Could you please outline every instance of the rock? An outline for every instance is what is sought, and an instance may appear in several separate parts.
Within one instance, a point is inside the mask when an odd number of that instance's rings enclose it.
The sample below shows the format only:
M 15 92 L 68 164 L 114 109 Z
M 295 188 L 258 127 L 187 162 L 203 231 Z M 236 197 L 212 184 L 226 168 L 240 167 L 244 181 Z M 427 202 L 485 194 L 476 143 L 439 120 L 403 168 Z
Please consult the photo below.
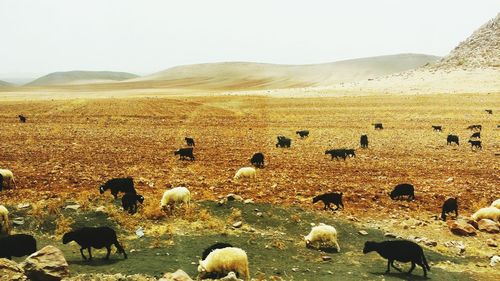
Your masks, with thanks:
M 31 205 L 28 203 L 22 203 L 17 205 L 17 209 L 22 209 L 29 208 Z
M 237 278 L 236 274 L 234 273 L 236 272 L 228 272 L 230 273 L 226 276 L 218 280 L 223 281 L 244 281 L 241 279 Z
M 100 206 L 96 208 L 95 211 L 96 212 L 100 212 L 105 213 L 106 209 L 104 206 Z
M 144 231 L 143 227 L 139 227 L 135 232 L 135 233 L 138 238 L 142 238 L 145 234 L 144 235 Z
M 23 281 L 27 280 L 26 276 L 24 275 L 24 271 L 20 265 L 19 265 L 15 262 L 7 259 L 1 258 L 0 259 L 0 281 Z
M 69 269 L 68 264 L 64 257 L 62 251 L 55 247 L 49 245 L 34 253 L 27 258 L 21 265 L 24 269 L 25 273 L 31 280 L 44 281 L 52 281 L 61 280 L 62 278 L 69 277 Z
M 493 247 L 498 247 L 498 245 L 496 241 L 490 238 L 486 240 L 486 242 L 488 246 Z
M 224 205 L 227 201 L 224 197 L 223 199 L 220 199 L 217 204 L 219 205 L 217 206 L 221 206 Z
M 359 234 L 364 236 L 369 234 L 368 233 L 368 232 L 364 230 L 362 230 L 358 231 Z
M 425 245 L 432 247 L 433 247 L 437 246 L 437 242 L 433 240 L 427 240 L 426 242 L 425 240 Z
M 472 236 L 476 235 L 476 229 L 465 221 L 463 220 L 457 220 L 455 221 L 448 221 L 448 226 L 451 232 L 456 235 L 463 236 Z
M 494 267 L 495 266 L 499 263 L 500 263 L 500 256 L 494 255 L 496 256 L 492 256 L 490 260 L 490 266 Z
M 180 269 L 179 269 L 173 273 L 165 273 L 163 277 L 158 280 L 160 281 L 192 281 L 192 280 L 188 274 L 182 270 Z
M 244 204 L 253 204 L 254 203 L 253 199 L 246 199 L 245 201 L 244 199 Z
M 472 219 L 466 219 L 466 222 L 471 225 L 477 230 L 479 230 L 478 222 Z
M 330 256 L 325 256 L 327 255 L 323 256 L 322 255 L 322 260 L 325 261 L 329 261 L 333 258 Z
M 359 222 L 360 222 L 360 220 L 353 216 L 349 216 L 347 217 L 350 221 Z
M 25 221 L 23 217 L 16 217 L 18 218 L 14 218 L 12 221 L 13 224 L 16 225 L 21 226 L 19 225 L 24 225 Z
M 68 205 L 64 208 L 67 210 L 69 209 L 71 210 L 75 210 L 75 211 L 79 209 L 81 206 L 78 204 L 74 204 L 72 205 Z
M 232 194 L 228 194 L 226 197 L 228 201 L 243 201 L 243 198 L 241 196 L 237 195 L 230 193 Z
M 484 231 L 490 233 L 499 233 L 500 231 L 500 229 L 497 223 L 492 220 L 488 219 L 482 219 L 478 221 L 478 224 L 479 230 Z
M 235 228 L 239 228 L 244 224 L 240 221 L 233 223 L 232 227 L 233 226 Z
M 388 232 L 384 234 L 385 237 L 392 238 L 396 238 L 397 236 L 397 235 L 393 233 Z
M 451 177 L 449 178 L 444 182 L 449 183 L 450 183 L 454 181 L 454 179 L 455 178 Z
M 258 212 L 255 214 L 259 217 L 262 217 L 263 215 L 263 213 L 262 212 Z

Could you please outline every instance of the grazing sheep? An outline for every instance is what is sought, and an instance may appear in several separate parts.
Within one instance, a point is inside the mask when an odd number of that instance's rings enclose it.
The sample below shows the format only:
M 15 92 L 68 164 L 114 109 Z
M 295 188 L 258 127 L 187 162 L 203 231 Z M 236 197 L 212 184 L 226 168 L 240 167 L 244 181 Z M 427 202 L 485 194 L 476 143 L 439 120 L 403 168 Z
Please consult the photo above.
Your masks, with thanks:
M 471 140 L 467 141 L 471 144 L 471 149 L 477 148 L 475 149 L 481 149 L 482 151 L 482 148 L 481 141 L 476 141 Z
M 343 193 L 342 192 L 338 193 L 327 193 L 320 195 L 317 196 L 313 198 L 313 204 L 321 200 L 324 204 L 324 209 L 325 211 L 328 207 L 330 210 L 338 210 L 341 206 L 344 210 L 344 206 L 342 202 L 342 197 Z M 330 205 L 331 204 L 335 204 L 337 208 L 333 209 Z
M 285 147 L 289 148 L 291 145 L 291 139 L 284 136 L 279 136 L 277 137 L 278 143 L 277 142 L 276 147 L 281 147 L 281 148 Z
M 63 244 L 66 244 L 70 242 L 74 241 L 79 244 L 81 248 L 80 252 L 84 260 L 88 260 L 87 259 L 83 252 L 84 248 L 88 250 L 89 260 L 92 260 L 91 248 L 100 249 L 106 247 L 107 253 L 105 259 L 109 259 L 111 251 L 111 245 L 115 245 L 119 253 L 123 253 L 125 259 L 127 259 L 127 255 L 122 247 L 118 241 L 116 233 L 112 228 L 106 227 L 84 227 L 74 231 L 68 232 L 63 235 Z
M 216 249 L 209 253 L 207 257 L 203 260 L 199 261 L 198 271 L 199 273 L 199 277 L 203 279 L 208 275 L 206 274 L 215 273 L 222 276 L 226 276 L 229 272 L 233 271 L 237 273 L 241 276 L 246 280 L 250 280 L 249 266 L 248 261 L 247 255 L 245 251 L 239 248 L 233 247 L 227 247 L 220 249 Z
M 166 210 L 168 206 L 170 210 L 171 211 L 175 204 L 180 203 L 184 203 L 188 206 L 190 205 L 191 195 L 189 190 L 185 187 L 176 187 L 169 190 L 165 191 L 162 197 L 160 204 L 161 209 Z
M 2 187 L 9 188 L 15 188 L 16 186 L 15 179 L 13 174 L 12 171 L 11 171 L 7 169 L 0 169 L 0 174 L 2 177 Z
M 455 212 L 456 217 L 458 217 L 458 203 L 457 198 L 449 198 L 443 203 L 442 208 L 442 210 L 441 217 L 443 221 L 446 221 L 446 214 L 450 212 Z
M 9 225 L 9 216 L 8 218 L 9 213 L 8 209 L 5 206 L 1 205 L 0 206 L 0 224 L 1 222 L 0 229 L 0 234 L 4 233 L 5 234 L 9 234 L 10 230 Z
M 300 131 L 296 131 L 296 135 L 297 134 L 302 138 L 308 137 L 309 135 L 309 131 L 307 130 L 302 130 Z
M 471 125 L 467 127 L 467 129 L 472 130 L 477 130 L 481 131 L 482 129 L 482 125 L 476 124 L 475 125 Z
M 447 137 L 447 145 L 452 145 L 450 144 L 454 143 L 458 145 L 459 145 L 459 137 L 456 135 L 449 134 Z
M 475 212 L 471 217 L 476 221 L 478 221 L 482 219 L 489 219 L 495 221 L 500 221 L 500 209 L 499 209 L 495 207 L 484 207 L 486 208 L 482 208 Z
M 341 158 L 344 160 L 347 158 L 347 155 L 345 150 L 343 149 L 330 149 L 332 150 L 327 150 L 325 151 L 325 155 L 331 154 L 331 160 Z
M 401 199 L 402 196 L 408 196 L 408 200 L 414 200 L 415 198 L 413 185 L 404 183 L 406 184 L 398 184 L 398 185 L 394 187 L 393 191 L 389 193 L 390 197 L 392 200 Z
M 18 115 L 19 121 L 22 123 L 26 123 L 27 119 L 28 118 L 22 115 Z
M 493 114 L 493 111 L 490 109 L 486 109 L 485 112 L 487 112 L 489 114 Z
M 376 251 L 379 255 L 388 260 L 386 273 L 390 273 L 390 268 L 391 266 L 400 272 L 402 271 L 394 265 L 394 261 L 407 262 L 411 262 L 411 267 L 408 273 L 409 275 L 414 270 L 416 263 L 423 268 L 425 278 L 427 276 L 427 272 L 430 268 L 427 262 L 422 248 L 417 244 L 413 242 L 404 240 L 394 240 L 392 241 L 385 241 L 381 242 L 367 241 L 364 246 L 363 253 L 365 254 L 374 251 Z
M 371 125 L 373 125 L 375 130 L 379 130 L 383 129 L 383 124 L 381 123 L 374 123 Z
M 438 132 L 442 132 L 442 126 L 440 126 L 432 125 L 433 130 Z
M 237 180 L 241 178 L 250 178 L 255 179 L 256 177 L 256 172 L 255 168 L 251 167 L 242 167 L 244 168 L 240 168 L 236 173 L 234 177 L 235 180 Z
M 130 193 L 136 193 L 134 186 L 133 179 L 130 177 L 127 178 L 116 178 L 109 180 L 99 188 L 100 194 L 103 194 L 106 190 L 110 189 L 112 194 L 116 200 L 119 192 Z
M 476 132 L 472 134 L 470 138 L 481 138 L 480 133 L 481 132 Z
M 185 139 L 187 146 L 195 146 L 195 142 L 193 138 L 189 137 L 185 137 Z
M 250 161 L 253 166 L 260 168 L 264 167 L 264 154 L 260 152 L 258 152 L 253 155 Z
M 128 213 L 132 214 L 136 213 L 137 209 L 137 202 L 141 203 L 141 205 L 144 201 L 144 197 L 141 195 L 134 192 L 128 192 L 127 194 L 126 192 L 122 198 L 122 206 L 124 210 L 130 212 Z
M 179 160 L 184 160 L 188 159 L 192 161 L 196 160 L 195 159 L 193 152 L 193 148 L 191 147 L 189 148 L 183 148 L 179 149 L 173 153 L 175 154 L 173 155 L 178 155 L 180 156 Z
M 1 238 L 0 239 L 0 258 L 12 259 L 12 257 L 20 257 L 24 256 L 29 255 L 37 251 L 36 241 L 34 237 L 30 235 L 24 234 L 15 234 Z
M 209 254 L 214 250 L 216 249 L 220 249 L 229 247 L 233 247 L 231 244 L 227 243 L 220 242 L 212 245 L 205 249 L 202 254 L 202 260 L 206 259 Z
M 352 157 L 356 157 L 355 150 L 356 149 L 344 149 L 344 151 L 346 155 L 347 156 Z
M 500 199 L 495 200 L 493 203 L 492 201 L 491 207 L 496 207 L 494 208 L 500 209 Z
M 308 235 L 304 237 L 307 247 L 318 248 L 327 248 L 334 247 L 340 253 L 340 247 L 337 241 L 337 231 L 333 226 L 327 225 L 321 223 L 320 225 L 312 227 L 311 231 Z
M 368 144 L 369 144 L 368 140 L 368 136 L 365 134 L 363 135 L 361 135 L 360 140 L 360 144 L 361 148 L 368 148 Z

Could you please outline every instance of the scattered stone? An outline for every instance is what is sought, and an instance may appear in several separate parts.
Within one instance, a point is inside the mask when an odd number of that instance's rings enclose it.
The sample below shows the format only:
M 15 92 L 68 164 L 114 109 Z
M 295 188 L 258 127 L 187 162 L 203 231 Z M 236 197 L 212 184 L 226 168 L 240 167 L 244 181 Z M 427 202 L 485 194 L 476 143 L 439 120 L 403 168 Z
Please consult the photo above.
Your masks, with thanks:
M 1 258 L 0 259 L 0 280 L 8 280 L 19 281 L 23 281 L 27 280 L 26 276 L 24 275 L 24 271 L 20 265 L 19 265 L 15 262 L 7 259 Z
M 449 178 L 444 182 L 449 183 L 450 183 L 454 181 L 454 179 L 455 178 L 451 177 Z
M 360 222 L 360 220 L 353 216 L 348 216 L 348 218 L 347 216 L 348 220 L 356 222 Z
M 163 277 L 158 280 L 159 281 L 192 281 L 192 280 L 188 274 L 182 270 L 180 269 L 179 269 L 173 273 L 165 273 Z
M 23 268 L 27 277 L 28 277 L 32 280 L 43 281 L 53 281 L 60 280 L 66 277 L 69 277 L 69 267 L 67 262 L 64 257 L 62 251 L 55 247 L 49 245 L 34 253 L 27 258 L 21 265 Z
M 323 256 L 322 255 L 322 260 L 325 261 L 329 261 L 333 258 L 330 256 L 325 256 L 327 255 Z
M 135 232 L 135 234 L 136 234 L 138 238 L 142 238 L 145 234 L 144 235 L 144 231 L 143 227 L 139 227 Z
M 259 212 L 255 214 L 259 217 L 263 217 L 263 213 L 261 212 Z
M 488 246 L 493 247 L 498 247 L 498 245 L 496 241 L 490 238 L 486 240 L 486 242 Z
M 245 201 L 244 199 L 244 204 L 253 204 L 254 203 L 253 199 L 246 199 Z
M 291 269 L 293 272 L 297 272 L 299 269 L 295 267 Z
M 397 235 L 393 233 L 388 232 L 384 234 L 385 237 L 392 238 L 396 238 L 397 236 Z
M 427 240 L 426 242 L 425 240 L 425 245 L 432 247 L 438 246 L 437 245 L 438 243 L 436 241 L 432 240 Z
M 369 234 L 368 233 L 368 232 L 364 230 L 362 230 L 358 231 L 359 234 L 364 236 Z
M 451 232 L 456 235 L 463 236 L 472 236 L 476 235 L 476 229 L 465 221 L 463 220 L 457 220 L 455 221 L 448 221 L 448 226 Z
M 68 205 L 64 208 L 67 210 L 69 209 L 71 210 L 75 210 L 75 211 L 79 209 L 81 206 L 78 204 L 74 204 L 72 205 Z
M 227 201 L 224 197 L 223 199 L 220 199 L 217 204 L 219 205 L 217 206 L 221 206 L 224 205 Z
M 23 217 L 16 217 L 18 218 L 14 218 L 12 221 L 13 224 L 16 225 L 21 226 L 19 225 L 24 225 L 25 221 Z
M 27 208 L 31 206 L 29 203 L 22 203 L 17 205 L 17 209 L 23 209 Z
M 236 273 L 231 271 L 228 275 L 218 280 L 223 281 L 244 281 L 241 279 L 237 278 Z
M 482 219 L 478 221 L 478 224 L 479 230 L 484 231 L 490 233 L 500 233 L 500 229 L 497 223 L 492 220 L 488 219 Z
M 106 209 L 104 206 L 100 206 L 96 208 L 95 211 L 96 212 L 100 212 L 105 213 Z
M 235 228 L 239 228 L 242 227 L 243 224 L 242 221 L 238 221 L 238 222 L 233 223 L 233 225 L 231 225 Z
M 499 262 L 500 264 L 500 256 L 494 255 L 496 256 L 492 256 L 490 260 L 490 266 L 493 267 L 497 265 Z
M 243 198 L 241 196 L 237 195 L 230 193 L 232 194 L 228 194 L 226 197 L 228 202 L 229 201 L 243 201 Z

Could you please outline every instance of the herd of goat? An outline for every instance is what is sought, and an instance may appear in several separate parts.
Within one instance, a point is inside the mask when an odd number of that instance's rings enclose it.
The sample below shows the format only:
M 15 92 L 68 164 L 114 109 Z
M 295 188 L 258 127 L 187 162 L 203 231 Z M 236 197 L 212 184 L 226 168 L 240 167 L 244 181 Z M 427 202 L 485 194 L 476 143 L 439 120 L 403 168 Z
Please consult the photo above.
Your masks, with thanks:
M 217 243 L 204 250 L 198 268 L 200 278 L 220 278 L 233 271 L 246 280 L 250 279 L 248 258 L 245 251 L 226 243 Z M 378 242 L 368 241 L 364 244 L 363 253 L 376 252 L 388 261 L 386 273 L 392 268 L 402 271 L 394 265 L 394 261 L 411 262 L 411 267 L 408 273 L 412 272 L 416 265 L 422 266 L 425 277 L 430 268 L 427 262 L 422 248 L 417 244 L 411 241 L 400 240 Z M 107 248 L 106 259 L 109 259 L 112 244 L 127 259 L 127 254 L 119 242 L 115 231 L 107 226 L 101 227 L 84 227 L 64 234 L 62 242 L 65 244 L 74 241 L 80 246 L 80 252 L 83 260 L 92 259 L 91 248 Z M 123 209 L 131 214 L 137 213 L 138 203 L 142 204 L 145 198 L 136 192 L 133 179 L 129 177 L 110 179 L 100 186 L 98 191 L 102 194 L 109 190 L 116 200 L 120 192 L 124 194 L 121 199 Z M 0 258 L 6 258 L 19 257 L 32 254 L 37 250 L 35 237 L 25 234 L 14 234 L 0 238 Z M 340 247 L 337 240 L 337 231 L 333 226 L 322 224 L 313 227 L 308 235 L 304 237 L 307 247 L 326 250 L 332 248 L 340 253 Z M 164 192 L 159 207 L 166 211 L 171 210 L 177 205 L 181 203 L 189 207 L 191 200 L 191 192 L 185 187 L 175 187 Z M 256 168 L 264 168 L 264 153 L 258 152 L 253 155 L 249 162 L 255 167 L 243 167 L 236 172 L 234 179 L 256 178 Z M 333 192 L 315 196 L 312 201 L 313 204 L 320 201 L 324 203 L 324 209 L 337 210 L 344 207 L 342 200 L 343 193 Z M 389 195 L 392 200 L 406 199 L 415 200 L 415 190 L 413 185 L 406 183 L 396 185 Z M 478 210 L 471 218 L 475 219 L 489 218 L 496 221 L 500 220 L 500 198 L 489 207 Z M 195 142 L 193 138 L 187 136 L 185 140 L 188 147 L 175 151 L 173 155 L 179 155 L 180 159 L 194 161 L 195 157 L 193 153 Z M 454 212 L 458 218 L 458 198 L 448 198 L 443 204 L 441 210 L 441 219 L 446 220 L 447 213 Z M 10 170 L 0 169 L 0 191 L 4 188 L 15 188 L 14 175 Z M 343 148 L 326 150 L 324 154 L 331 155 L 332 159 L 355 157 L 355 149 L 347 149 Z M 480 138 L 481 125 L 472 125 L 467 128 L 475 131 L 472 135 L 470 141 L 472 148 L 482 149 Z M 8 209 L 0 204 L 0 222 L 2 227 L 0 233 L 9 233 Z M 287 148 L 291 146 L 292 140 L 280 134 L 277 138 L 276 147 Z M 449 134 L 446 143 L 460 145 L 458 136 Z M 360 139 L 360 148 L 368 148 L 368 135 L 362 135 Z M 310 135 L 308 129 L 295 132 L 301 138 L 306 138 Z M 372 124 L 376 130 L 384 129 L 382 123 Z M 442 126 L 432 125 L 434 131 L 442 132 Z M 27 119 L 24 115 L 18 115 L 20 122 L 25 123 Z M 88 252 L 88 259 L 84 254 L 85 248 Z M 336 209 L 332 208 L 331 204 L 336 205 Z

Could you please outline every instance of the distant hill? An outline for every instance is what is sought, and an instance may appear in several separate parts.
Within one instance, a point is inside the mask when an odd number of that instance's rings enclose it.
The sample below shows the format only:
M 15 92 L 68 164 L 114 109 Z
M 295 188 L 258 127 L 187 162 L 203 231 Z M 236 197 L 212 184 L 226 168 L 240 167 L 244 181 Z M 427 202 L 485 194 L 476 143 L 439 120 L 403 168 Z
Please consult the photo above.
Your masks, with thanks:
M 418 54 L 399 54 L 393 55 L 347 60 L 330 63 L 306 65 L 285 65 L 245 62 L 232 62 L 197 64 L 174 67 L 154 74 L 126 81 L 126 83 L 140 82 L 142 84 L 149 82 L 156 86 L 176 88 L 223 89 L 257 89 L 326 86 L 340 83 L 370 79 L 419 67 L 429 63 L 437 61 L 440 57 Z
M 136 78 L 139 76 L 134 74 L 122 72 L 100 71 L 70 71 L 66 72 L 54 72 L 39 78 L 25 85 L 28 86 L 43 86 L 60 85 L 81 84 L 104 83 L 127 80 L 128 79 Z
M 0 79 L 0 87 L 4 87 L 11 86 L 13 85 L 9 83 L 8 82 L 2 81 Z

